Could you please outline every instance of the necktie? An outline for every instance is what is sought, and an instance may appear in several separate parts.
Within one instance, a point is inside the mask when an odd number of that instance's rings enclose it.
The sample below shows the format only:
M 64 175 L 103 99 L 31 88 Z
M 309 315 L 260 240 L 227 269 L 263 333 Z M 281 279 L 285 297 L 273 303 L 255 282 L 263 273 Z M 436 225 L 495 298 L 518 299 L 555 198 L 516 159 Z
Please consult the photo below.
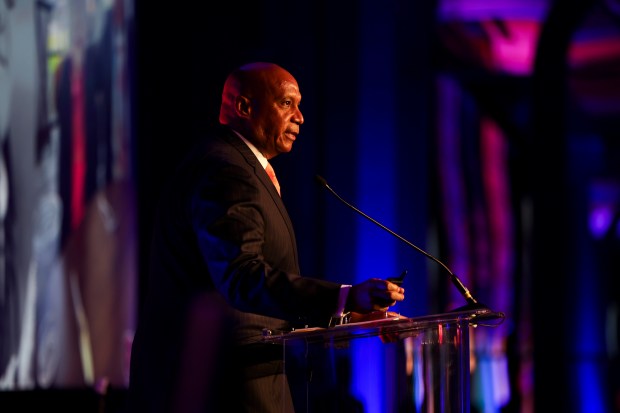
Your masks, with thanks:
M 275 172 L 271 164 L 268 162 L 265 168 L 266 171 L 272 182 L 276 188 L 279 194 L 280 194 L 280 187 L 279 183 L 275 174 Z

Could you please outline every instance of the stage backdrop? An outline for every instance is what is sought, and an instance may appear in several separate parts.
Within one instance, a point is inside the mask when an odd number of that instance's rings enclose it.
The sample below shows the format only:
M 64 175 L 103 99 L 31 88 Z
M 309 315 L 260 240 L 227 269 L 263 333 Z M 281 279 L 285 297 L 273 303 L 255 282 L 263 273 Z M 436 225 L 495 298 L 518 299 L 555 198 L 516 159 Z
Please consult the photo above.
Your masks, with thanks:
M 0 1 L 0 203 L 0 390 L 94 387 L 103 391 L 110 385 L 123 387 L 127 385 L 129 351 L 134 329 L 136 262 L 132 140 L 132 57 L 133 4 L 132 0 L 67 0 L 47 1 Z

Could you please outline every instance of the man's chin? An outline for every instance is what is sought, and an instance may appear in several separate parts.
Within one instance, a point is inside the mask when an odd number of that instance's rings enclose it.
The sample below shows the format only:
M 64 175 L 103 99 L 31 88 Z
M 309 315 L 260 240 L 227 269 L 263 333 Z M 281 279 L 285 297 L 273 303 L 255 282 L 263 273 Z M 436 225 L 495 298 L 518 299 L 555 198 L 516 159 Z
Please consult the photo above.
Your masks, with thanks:
M 278 154 L 287 153 L 291 152 L 293 145 L 292 141 L 290 144 L 282 145 L 281 144 L 278 148 Z

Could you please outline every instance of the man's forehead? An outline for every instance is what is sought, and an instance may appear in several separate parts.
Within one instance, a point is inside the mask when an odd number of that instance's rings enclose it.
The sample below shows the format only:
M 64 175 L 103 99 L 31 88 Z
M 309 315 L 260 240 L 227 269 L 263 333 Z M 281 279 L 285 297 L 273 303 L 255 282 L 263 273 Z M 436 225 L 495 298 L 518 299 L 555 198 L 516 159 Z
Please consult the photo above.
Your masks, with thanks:
M 293 80 L 284 80 L 280 82 L 280 85 L 281 89 L 287 91 L 287 93 L 291 93 L 300 94 L 299 85 Z

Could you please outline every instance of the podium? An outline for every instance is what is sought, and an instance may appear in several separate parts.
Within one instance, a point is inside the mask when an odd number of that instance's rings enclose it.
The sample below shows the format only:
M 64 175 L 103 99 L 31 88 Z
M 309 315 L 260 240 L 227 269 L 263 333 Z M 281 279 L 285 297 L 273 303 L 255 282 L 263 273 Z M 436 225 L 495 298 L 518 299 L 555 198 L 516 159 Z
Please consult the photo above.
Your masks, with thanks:
M 296 413 L 325 413 L 340 411 L 360 411 L 352 407 L 335 407 L 334 403 L 343 403 L 343 387 L 327 395 L 327 401 L 316 402 L 322 396 L 325 400 L 326 393 L 316 389 L 321 387 L 315 371 L 317 367 L 333 369 L 334 355 L 370 340 L 380 340 L 381 345 L 394 343 L 407 354 L 402 363 L 408 366 L 392 366 L 388 369 L 394 374 L 396 385 L 393 391 L 404 388 L 408 389 L 404 403 L 394 403 L 393 397 L 403 398 L 402 394 L 387 395 L 394 406 L 386 406 L 382 412 L 470 413 L 470 328 L 496 325 L 503 321 L 504 315 L 485 308 L 479 308 L 410 318 L 388 313 L 380 314 L 380 318 L 337 325 L 329 328 L 306 328 L 278 334 L 266 334 L 262 341 L 282 345 L 285 369 L 295 402 Z M 364 366 L 359 366 L 359 374 L 364 374 Z M 379 384 L 385 377 L 375 377 Z

